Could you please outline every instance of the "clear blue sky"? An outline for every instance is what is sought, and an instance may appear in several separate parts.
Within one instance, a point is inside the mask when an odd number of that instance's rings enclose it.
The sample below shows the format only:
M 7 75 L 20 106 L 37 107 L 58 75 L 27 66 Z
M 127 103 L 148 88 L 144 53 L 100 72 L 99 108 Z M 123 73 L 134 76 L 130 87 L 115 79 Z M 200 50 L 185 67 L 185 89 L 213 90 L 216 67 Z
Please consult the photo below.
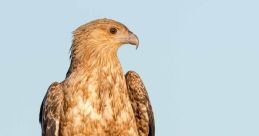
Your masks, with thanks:
M 117 0 L 88 2 L 84 0 L 46 0 L 42 1 L 28 0 L 10 0 L 6 1 L 0 0 L 0 46 L 1 50 L 0 57 L 0 92 L 0 136 L 40 136 L 40 126 L 38 122 L 38 115 L 41 102 L 48 87 L 53 81 L 62 81 L 68 68 L 69 62 L 69 50 L 72 37 L 71 32 L 80 25 L 94 19 L 106 17 L 120 21 L 137 34 L 140 40 L 140 46 L 138 50 L 130 46 L 124 46 L 118 51 L 125 72 L 131 69 L 137 71 L 143 79 L 152 101 L 156 123 L 156 132 L 158 136 L 259 136 L 259 66 L 258 62 L 259 58 L 259 2 L 255 0 L 163 0 L 156 1 L 132 0 L 126 2 Z

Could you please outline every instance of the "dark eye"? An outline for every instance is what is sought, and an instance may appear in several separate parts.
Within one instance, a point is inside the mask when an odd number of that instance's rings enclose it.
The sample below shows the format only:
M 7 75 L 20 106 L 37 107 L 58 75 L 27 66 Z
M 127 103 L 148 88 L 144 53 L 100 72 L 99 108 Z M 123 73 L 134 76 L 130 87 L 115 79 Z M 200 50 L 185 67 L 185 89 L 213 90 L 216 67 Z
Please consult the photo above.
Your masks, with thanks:
M 116 34 L 117 32 L 117 28 L 113 27 L 110 28 L 110 33 L 112 34 Z

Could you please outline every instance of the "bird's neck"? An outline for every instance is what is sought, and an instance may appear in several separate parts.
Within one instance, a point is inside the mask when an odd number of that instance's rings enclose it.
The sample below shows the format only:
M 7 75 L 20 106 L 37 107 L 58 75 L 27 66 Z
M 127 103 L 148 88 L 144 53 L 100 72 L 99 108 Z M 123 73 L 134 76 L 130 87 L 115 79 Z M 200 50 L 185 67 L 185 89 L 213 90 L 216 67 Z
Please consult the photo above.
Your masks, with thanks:
M 100 46 L 96 45 L 91 45 L 91 44 L 87 46 L 88 45 L 82 46 L 85 48 L 78 48 L 83 45 L 82 44 L 78 45 L 74 45 L 75 48 L 71 50 L 71 63 L 68 71 L 66 77 L 68 77 L 73 73 L 79 73 L 81 74 L 94 72 L 92 71 L 97 70 L 100 72 L 104 70 L 107 71 L 117 69 L 115 70 L 122 71 L 121 67 L 117 54 L 117 48 L 109 49 L 111 48 L 102 48 L 105 47 L 115 47 L 117 46 L 108 45 L 104 45 Z
M 75 59 L 75 60 L 71 59 L 71 65 L 66 78 L 65 83 L 66 87 L 68 88 L 72 86 L 75 88 L 83 88 L 81 89 L 66 89 L 68 94 L 71 93 L 71 98 L 78 97 L 72 95 L 80 93 L 80 92 L 89 96 L 89 99 L 97 95 L 100 101 L 99 105 L 108 98 L 115 102 L 115 98 L 122 99 L 127 99 L 126 84 L 124 74 L 118 58 L 116 53 L 107 54 L 107 51 L 106 54 L 98 55 L 97 54 L 87 55 L 86 58 L 79 60 Z M 126 102 L 120 105 L 126 105 Z M 124 107 L 119 107 L 120 110 Z

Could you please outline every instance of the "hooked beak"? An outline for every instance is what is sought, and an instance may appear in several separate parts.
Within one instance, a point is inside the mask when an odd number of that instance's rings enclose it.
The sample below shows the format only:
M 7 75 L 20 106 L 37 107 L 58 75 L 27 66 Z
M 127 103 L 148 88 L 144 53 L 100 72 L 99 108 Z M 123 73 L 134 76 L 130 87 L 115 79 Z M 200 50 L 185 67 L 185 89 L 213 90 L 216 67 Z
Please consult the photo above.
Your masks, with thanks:
M 123 44 L 128 44 L 135 45 L 136 46 L 136 50 L 137 49 L 139 45 L 139 41 L 137 36 L 133 33 L 130 31 L 128 31 L 128 34 L 122 36 L 124 37 L 120 38 L 119 39 L 120 43 Z
M 139 45 L 139 42 L 138 38 L 135 34 L 130 31 L 129 32 L 128 43 L 136 46 L 136 50 L 137 49 Z

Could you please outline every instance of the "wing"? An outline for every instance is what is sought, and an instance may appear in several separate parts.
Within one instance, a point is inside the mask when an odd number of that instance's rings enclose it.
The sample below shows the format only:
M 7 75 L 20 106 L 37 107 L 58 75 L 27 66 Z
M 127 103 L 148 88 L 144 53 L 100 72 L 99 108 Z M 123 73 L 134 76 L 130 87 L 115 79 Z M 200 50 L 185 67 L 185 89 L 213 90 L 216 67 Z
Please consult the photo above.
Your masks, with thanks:
M 136 120 L 139 133 L 140 136 L 155 136 L 155 126 L 154 117 L 151 105 L 147 92 L 143 83 L 141 79 L 137 73 L 133 71 L 130 71 L 125 74 L 128 91 L 132 104 L 133 109 L 135 113 Z
M 39 120 L 41 125 L 42 131 L 42 136 L 58 136 L 59 131 L 59 127 L 60 113 L 62 109 L 63 105 L 63 93 L 62 88 L 60 84 L 56 82 L 55 82 L 51 84 L 42 102 L 40 110 Z

